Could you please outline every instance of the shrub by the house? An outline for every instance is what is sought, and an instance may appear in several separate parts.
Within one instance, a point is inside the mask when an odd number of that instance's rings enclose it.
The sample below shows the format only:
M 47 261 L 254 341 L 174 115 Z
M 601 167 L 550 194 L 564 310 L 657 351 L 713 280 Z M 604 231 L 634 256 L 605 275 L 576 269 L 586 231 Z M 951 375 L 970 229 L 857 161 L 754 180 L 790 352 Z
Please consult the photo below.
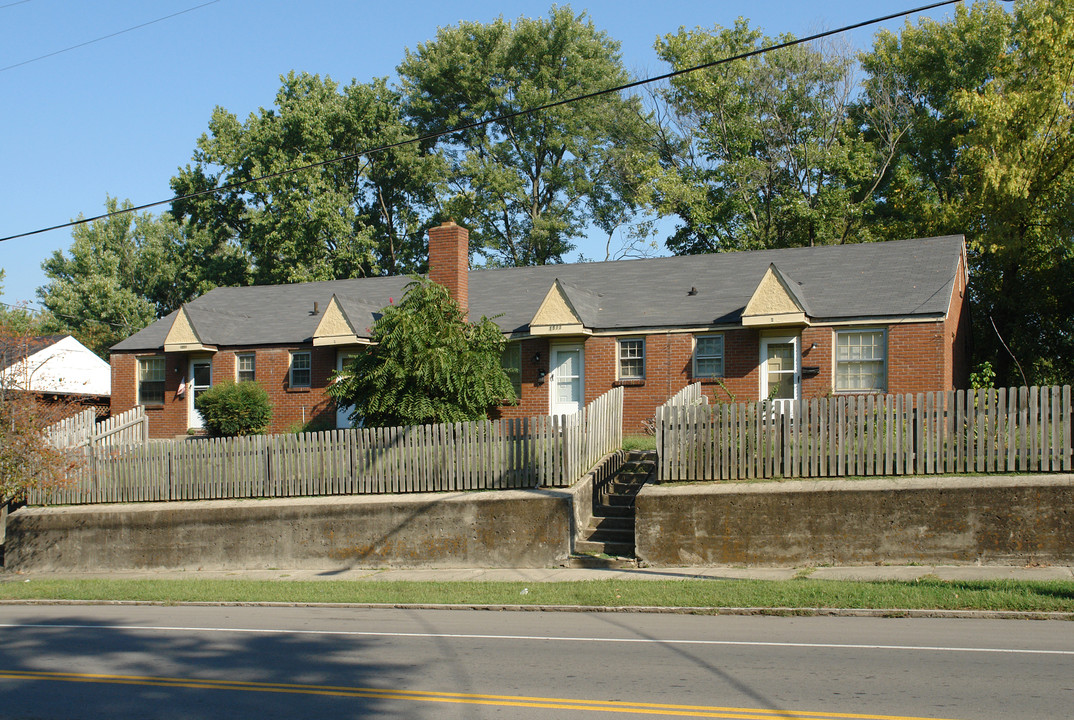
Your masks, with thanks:
M 213 436 L 240 436 L 260 434 L 265 432 L 271 420 L 271 405 L 267 391 L 258 382 L 243 382 L 239 383 L 226 383 L 215 385 L 202 393 L 195 399 L 195 407 L 201 415 L 205 426 Z

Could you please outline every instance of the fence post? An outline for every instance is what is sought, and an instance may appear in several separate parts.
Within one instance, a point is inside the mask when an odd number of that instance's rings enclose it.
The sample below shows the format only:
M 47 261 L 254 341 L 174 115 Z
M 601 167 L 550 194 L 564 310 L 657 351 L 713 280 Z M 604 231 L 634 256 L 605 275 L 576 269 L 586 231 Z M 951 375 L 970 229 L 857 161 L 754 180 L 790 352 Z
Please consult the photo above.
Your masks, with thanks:
M 665 406 L 658 406 L 655 410 L 654 420 L 655 440 L 655 447 L 657 454 L 657 475 L 656 479 L 658 483 L 663 481 L 665 474 L 665 461 L 666 455 L 664 451 L 663 442 L 664 429 L 663 427 Z
M 1071 415 L 1072 411 L 1071 396 L 1071 385 L 1066 385 L 1062 387 L 1062 396 L 1061 401 L 1063 422 L 1062 439 L 1062 470 L 1067 471 L 1071 470 L 1072 453 L 1074 450 L 1072 447 L 1072 425 L 1074 425 Z

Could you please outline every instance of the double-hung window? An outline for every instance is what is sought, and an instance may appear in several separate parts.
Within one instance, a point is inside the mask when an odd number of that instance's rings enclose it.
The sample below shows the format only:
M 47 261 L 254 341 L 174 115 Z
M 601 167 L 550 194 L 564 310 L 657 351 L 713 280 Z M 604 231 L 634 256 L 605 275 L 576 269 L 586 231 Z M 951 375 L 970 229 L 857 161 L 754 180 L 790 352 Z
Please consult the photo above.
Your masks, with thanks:
M 251 382 L 256 379 L 255 364 L 255 355 L 252 353 L 244 353 L 236 355 L 237 377 L 238 382 Z
M 696 337 L 694 354 L 693 373 L 693 378 L 718 378 L 724 376 L 724 335 L 701 335 Z
M 293 352 L 291 356 L 289 384 L 289 388 L 305 388 L 311 386 L 311 356 L 310 352 Z
M 505 345 L 501 358 L 501 366 L 507 375 L 512 385 L 516 399 L 521 399 L 522 390 L 521 371 L 521 342 L 510 342 Z
M 165 397 L 165 357 L 155 357 L 138 358 L 138 403 L 144 405 L 160 405 L 164 403 Z
M 631 338 L 629 339 L 619 339 L 618 344 L 618 378 L 622 380 L 640 380 L 645 378 L 645 343 L 643 338 Z
M 836 390 L 843 392 L 883 392 L 886 388 L 887 371 L 886 366 L 886 332 L 881 329 L 868 330 L 836 331 Z

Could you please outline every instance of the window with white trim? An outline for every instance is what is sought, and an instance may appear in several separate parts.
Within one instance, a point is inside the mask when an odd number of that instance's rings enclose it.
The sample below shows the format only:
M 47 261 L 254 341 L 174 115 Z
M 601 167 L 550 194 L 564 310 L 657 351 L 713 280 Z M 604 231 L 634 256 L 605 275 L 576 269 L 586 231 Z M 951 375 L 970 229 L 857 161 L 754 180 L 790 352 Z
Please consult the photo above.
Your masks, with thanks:
M 718 378 L 724 376 L 724 335 L 701 335 L 696 337 L 693 364 L 693 378 Z
M 640 380 L 645 378 L 645 345 L 644 338 L 618 339 L 618 378 L 624 380 Z
M 836 390 L 842 392 L 883 392 L 886 388 L 886 331 L 882 329 L 836 331 Z
M 289 379 L 289 387 L 294 388 L 307 387 L 311 386 L 311 352 L 293 352 L 291 356 Z
M 144 405 L 163 405 L 165 398 L 165 358 L 161 356 L 138 358 L 138 403 Z
M 503 352 L 501 356 L 501 366 L 508 376 L 513 388 L 516 399 L 521 399 L 522 390 L 521 371 L 521 342 L 511 342 L 505 344 Z
M 236 355 L 236 369 L 238 382 L 251 382 L 256 379 L 255 364 L 255 353 L 244 353 Z

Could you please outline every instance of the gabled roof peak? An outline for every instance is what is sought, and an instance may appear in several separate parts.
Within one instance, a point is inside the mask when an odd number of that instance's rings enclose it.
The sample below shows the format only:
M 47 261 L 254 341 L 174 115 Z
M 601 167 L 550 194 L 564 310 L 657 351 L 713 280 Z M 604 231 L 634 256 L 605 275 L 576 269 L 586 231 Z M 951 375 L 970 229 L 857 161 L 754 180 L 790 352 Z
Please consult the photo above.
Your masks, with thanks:
M 775 263 L 770 263 L 756 287 L 741 315 L 742 325 L 749 327 L 772 327 L 792 325 L 808 325 L 810 313 L 803 294 L 801 284 L 791 279 L 781 271 Z

